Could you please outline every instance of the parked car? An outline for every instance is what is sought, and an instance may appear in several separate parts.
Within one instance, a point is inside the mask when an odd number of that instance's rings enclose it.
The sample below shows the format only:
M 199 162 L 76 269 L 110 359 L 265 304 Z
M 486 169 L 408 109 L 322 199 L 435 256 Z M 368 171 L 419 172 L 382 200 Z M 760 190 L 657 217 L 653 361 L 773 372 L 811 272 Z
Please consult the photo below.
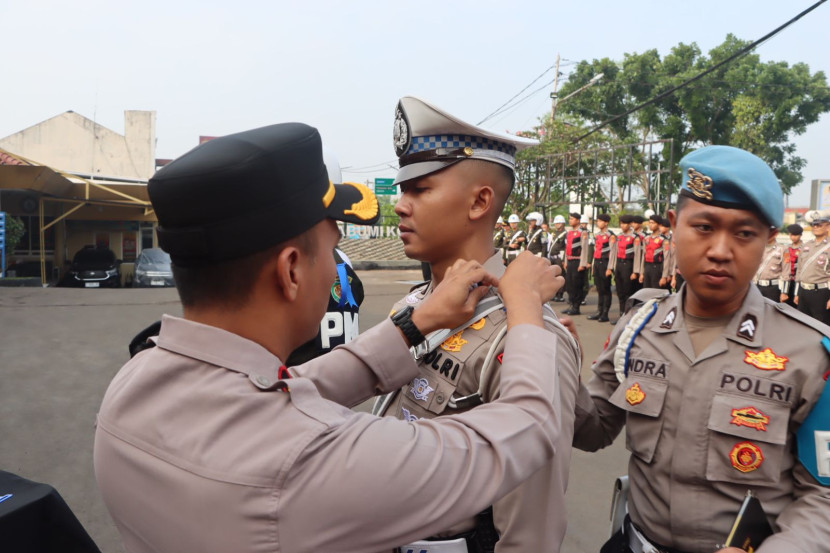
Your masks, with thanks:
M 104 287 L 121 287 L 120 260 L 116 259 L 114 252 L 107 248 L 86 246 L 75 254 L 70 268 L 58 284 L 58 286 L 93 288 Z
M 171 260 L 169 254 L 158 248 L 149 248 L 143 250 L 136 260 L 132 285 L 134 287 L 151 287 L 174 286 L 174 280 L 171 265 Z

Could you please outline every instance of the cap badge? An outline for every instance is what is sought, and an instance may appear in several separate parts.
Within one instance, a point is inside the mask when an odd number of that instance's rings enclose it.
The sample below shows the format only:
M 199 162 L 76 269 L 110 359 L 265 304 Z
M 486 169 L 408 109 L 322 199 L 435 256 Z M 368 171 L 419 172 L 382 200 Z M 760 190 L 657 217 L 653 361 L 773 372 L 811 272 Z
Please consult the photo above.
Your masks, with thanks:
M 762 370 L 769 370 L 784 371 L 789 358 L 775 354 L 771 348 L 766 348 L 759 352 L 745 351 L 746 355 L 744 362 Z
M 732 409 L 731 412 L 733 419 L 730 423 L 738 426 L 753 428 L 759 431 L 767 431 L 766 425 L 770 423 L 770 418 L 753 406 L 736 409 Z
M 691 191 L 697 196 L 709 200 L 713 200 L 713 195 L 711 191 L 713 184 L 712 178 L 706 176 L 690 167 L 688 170 L 688 185 Z
M 641 403 L 645 400 L 646 395 L 640 387 L 639 383 L 636 383 L 628 389 L 627 389 L 625 393 L 626 400 L 631 406 L 636 405 Z
M 361 194 L 361 200 L 353 204 L 350 209 L 343 211 L 347 215 L 354 215 L 362 220 L 370 220 L 377 216 L 379 209 L 377 198 L 368 187 L 359 183 L 350 182 L 344 183 L 357 189 Z
M 752 442 L 741 442 L 734 446 L 730 453 L 731 464 L 734 468 L 743 473 L 751 472 L 760 467 L 764 460 L 763 454 L 760 448 Z
M 473 148 L 469 147 L 465 147 L 463 151 L 466 156 L 469 157 L 473 155 L 475 153 L 474 152 Z
M 462 335 L 464 331 L 462 330 L 446 339 L 441 345 L 441 348 L 446 351 L 453 352 L 460 352 L 465 344 L 469 342 L 463 339 Z
M 395 119 L 393 131 L 393 140 L 396 153 L 398 157 L 402 156 L 409 149 L 411 142 L 411 136 L 409 123 L 402 107 L 400 103 L 399 103 L 396 109 Z
M 430 386 L 428 380 L 425 378 L 414 378 L 410 390 L 410 391 L 415 399 L 422 401 L 428 401 L 430 393 L 434 391 L 434 388 Z

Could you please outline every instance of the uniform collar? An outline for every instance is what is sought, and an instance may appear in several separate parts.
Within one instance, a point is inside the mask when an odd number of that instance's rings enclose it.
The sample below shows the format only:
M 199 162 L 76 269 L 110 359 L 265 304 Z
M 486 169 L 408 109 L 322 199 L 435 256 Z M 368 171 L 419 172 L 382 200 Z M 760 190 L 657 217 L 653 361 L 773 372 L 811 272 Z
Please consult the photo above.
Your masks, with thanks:
M 163 315 L 161 329 L 157 343 L 158 347 L 169 351 L 246 375 L 257 387 L 266 388 L 277 382 L 279 369 L 282 364 L 281 360 L 259 344 L 236 334 L 211 326 L 168 315 Z
M 749 347 L 757 347 L 761 345 L 763 314 L 765 306 L 764 299 L 757 287 L 751 285 L 742 305 L 732 317 L 724 329 L 723 336 L 728 339 Z M 662 301 L 649 326 L 652 331 L 659 334 L 675 333 L 685 328 L 683 304 L 686 292 L 686 283 L 678 293 L 674 294 Z
M 500 252 L 496 252 L 482 264 L 482 267 L 489 273 L 498 278 L 502 277 L 506 270 L 501 253 Z M 431 280 L 423 292 L 423 299 L 430 295 L 434 289 L 434 281 Z

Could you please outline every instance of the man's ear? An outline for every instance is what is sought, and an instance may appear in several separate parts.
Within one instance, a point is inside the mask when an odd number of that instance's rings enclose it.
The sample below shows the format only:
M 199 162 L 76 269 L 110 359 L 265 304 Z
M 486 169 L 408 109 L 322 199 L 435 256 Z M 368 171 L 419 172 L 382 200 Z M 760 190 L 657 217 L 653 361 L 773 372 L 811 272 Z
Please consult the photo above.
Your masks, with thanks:
M 285 299 L 290 302 L 296 301 L 299 291 L 299 284 L 302 276 L 299 260 L 300 262 L 301 251 L 295 246 L 285 246 L 273 260 L 272 264 L 269 264 L 274 278 L 274 284 Z
M 671 229 L 674 230 L 676 229 L 677 220 L 678 216 L 676 210 L 672 209 L 668 211 L 668 216 L 670 223 Z
M 471 220 L 479 220 L 486 216 L 489 216 L 494 208 L 495 192 L 491 186 L 487 185 L 483 185 L 474 189 L 474 194 L 469 211 L 469 216 Z

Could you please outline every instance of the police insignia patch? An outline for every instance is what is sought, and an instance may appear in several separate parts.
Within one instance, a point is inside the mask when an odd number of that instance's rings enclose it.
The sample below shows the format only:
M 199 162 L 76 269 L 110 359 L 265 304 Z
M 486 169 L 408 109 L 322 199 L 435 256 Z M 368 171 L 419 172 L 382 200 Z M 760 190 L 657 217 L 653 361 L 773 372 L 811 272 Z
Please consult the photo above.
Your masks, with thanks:
M 335 301 L 339 302 L 341 298 L 341 285 L 338 277 L 331 289 L 331 293 L 332 297 Z M 349 282 L 352 283 L 352 277 L 348 277 Z
M 422 300 L 419 296 L 419 292 L 413 292 L 413 293 L 407 296 L 405 300 L 407 304 L 416 304 L 418 303 Z
M 769 370 L 784 371 L 789 358 L 775 354 L 771 348 L 766 348 L 759 352 L 745 351 L 746 355 L 744 362 L 762 370 Z
M 757 469 L 762 465 L 764 458 L 762 451 L 758 446 L 751 442 L 741 442 L 734 446 L 730 453 L 730 457 L 732 465 L 735 469 L 743 473 L 751 472 Z
M 399 103 L 396 109 L 394 126 L 393 129 L 393 142 L 397 156 L 400 157 L 409 150 L 411 142 L 411 136 L 409 123 L 405 113 L 400 103 Z
M 409 422 L 413 422 L 420 419 L 419 418 L 418 416 L 412 415 L 410 411 L 404 407 L 401 407 L 403 419 Z
M 639 383 L 636 383 L 628 389 L 627 389 L 625 394 L 626 400 L 631 406 L 636 405 L 642 403 L 646 396 L 645 392 L 641 390 Z
M 739 426 L 743 426 L 766 432 L 767 428 L 766 425 L 770 423 L 770 418 L 753 406 L 738 409 L 734 409 L 730 412 L 733 419 L 730 423 Z
M 425 378 L 414 378 L 410 390 L 410 391 L 415 399 L 422 401 L 428 401 L 430 393 L 434 391 L 434 388 L 430 386 L 428 380 Z
M 480 330 L 485 327 L 486 321 L 486 320 L 487 319 L 483 318 L 469 326 L 473 329 L 476 330 Z
M 462 330 L 446 339 L 441 345 L 440 347 L 446 351 L 453 352 L 460 352 L 465 344 L 469 341 L 462 338 L 463 330 Z

